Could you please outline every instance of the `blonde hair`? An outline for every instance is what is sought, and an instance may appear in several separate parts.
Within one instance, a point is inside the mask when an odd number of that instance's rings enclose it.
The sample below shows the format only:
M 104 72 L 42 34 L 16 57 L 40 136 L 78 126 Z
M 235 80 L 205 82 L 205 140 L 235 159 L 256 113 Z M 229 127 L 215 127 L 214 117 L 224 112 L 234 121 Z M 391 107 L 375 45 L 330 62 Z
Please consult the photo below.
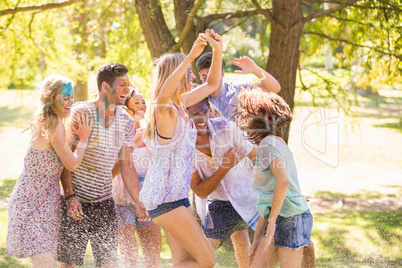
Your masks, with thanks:
M 153 86 L 151 103 L 150 120 L 149 124 L 148 124 L 144 134 L 144 137 L 149 140 L 153 140 L 155 136 L 156 119 L 155 114 L 155 101 L 159 94 L 162 87 L 167 79 L 177 68 L 185 59 L 186 56 L 180 53 L 171 53 L 162 55 L 159 59 L 154 61 L 155 68 L 154 77 L 154 82 Z M 184 75 L 176 89 L 175 93 L 172 96 L 172 100 L 179 103 L 181 101 L 179 99 L 181 94 L 188 91 L 187 85 L 188 81 L 188 75 Z M 180 105 L 178 109 L 182 109 Z
M 56 102 L 54 101 L 57 95 L 65 86 L 69 84 L 73 87 L 74 86 L 73 81 L 66 77 L 58 74 L 53 74 L 46 77 L 41 83 L 39 87 L 40 93 L 40 99 L 41 105 L 39 109 L 34 117 L 29 123 L 28 129 L 34 132 L 35 128 L 39 127 L 41 135 L 50 141 L 51 138 L 59 122 L 59 117 L 56 112 Z

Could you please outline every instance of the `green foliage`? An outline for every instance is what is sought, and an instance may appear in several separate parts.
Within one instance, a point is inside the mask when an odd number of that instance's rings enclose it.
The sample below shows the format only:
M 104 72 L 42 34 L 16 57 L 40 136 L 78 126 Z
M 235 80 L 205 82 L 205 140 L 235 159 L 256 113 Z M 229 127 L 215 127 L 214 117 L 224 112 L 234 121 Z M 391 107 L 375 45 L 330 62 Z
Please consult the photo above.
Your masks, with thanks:
M 351 80 L 355 83 L 357 87 L 376 90 L 383 84 L 393 84 L 402 81 L 402 41 L 402 35 L 400 29 L 402 29 L 402 11 L 399 1 L 359 1 L 356 6 L 349 7 L 335 13 L 330 16 L 318 18 L 306 24 L 304 28 L 304 32 L 314 32 L 328 36 L 334 40 L 330 40 L 319 35 L 309 34 L 304 34 L 301 41 L 301 62 L 304 62 L 309 55 L 325 55 L 332 52 L 334 58 L 335 66 L 339 68 L 347 68 L 351 74 Z M 323 5 L 316 4 L 311 4 L 311 8 L 304 8 L 305 15 L 311 13 L 313 9 L 319 10 L 323 10 Z M 328 44 L 330 50 L 326 49 Z
M 9 26 L 0 28 L 0 49 L 5 52 L 0 54 L 0 59 L 3 63 L 0 67 L 0 76 L 4 86 L 12 88 L 32 88 L 34 84 L 50 73 L 60 73 L 75 80 L 87 77 L 90 70 L 96 70 L 99 65 L 113 61 L 127 65 L 131 71 L 131 75 L 135 74 L 134 81 L 147 94 L 149 90 L 150 80 L 150 69 L 151 57 L 146 45 L 135 9 L 133 9 L 134 1 L 101 1 L 89 0 L 86 6 L 79 4 L 58 9 L 49 10 L 35 14 L 30 12 L 16 13 L 10 23 L 10 16 L 0 17 L 0 24 Z M 17 1 L 0 2 L 0 10 L 16 5 Z M 34 4 L 41 3 L 41 1 L 26 1 L 22 4 Z

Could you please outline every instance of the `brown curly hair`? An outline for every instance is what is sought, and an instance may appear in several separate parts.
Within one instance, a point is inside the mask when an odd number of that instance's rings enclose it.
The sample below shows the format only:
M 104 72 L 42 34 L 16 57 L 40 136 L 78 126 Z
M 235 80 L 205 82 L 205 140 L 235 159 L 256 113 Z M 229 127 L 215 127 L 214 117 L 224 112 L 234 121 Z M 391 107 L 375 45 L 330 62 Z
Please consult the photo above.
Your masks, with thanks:
M 292 114 L 289 106 L 278 94 L 264 92 L 259 89 L 245 89 L 237 96 L 240 106 L 236 109 L 235 114 L 240 120 L 239 124 L 242 129 L 246 131 L 249 137 L 255 144 L 259 144 L 266 136 L 271 135 L 282 137 L 282 129 L 292 121 Z

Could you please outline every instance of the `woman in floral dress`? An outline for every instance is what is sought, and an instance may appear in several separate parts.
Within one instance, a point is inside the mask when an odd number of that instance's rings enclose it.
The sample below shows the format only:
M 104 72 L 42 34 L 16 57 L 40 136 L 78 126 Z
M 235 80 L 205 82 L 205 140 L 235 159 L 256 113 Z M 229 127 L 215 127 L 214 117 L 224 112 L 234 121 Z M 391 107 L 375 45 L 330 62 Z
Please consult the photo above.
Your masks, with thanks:
M 31 257 L 33 267 L 55 267 L 55 255 L 57 251 L 57 246 L 60 217 L 60 203 L 61 199 L 59 181 L 63 166 L 71 171 L 78 167 L 83 157 L 91 129 L 92 121 L 88 123 L 88 116 L 81 115 L 78 126 L 72 126 L 73 131 L 79 136 L 80 140 L 76 150 L 72 152 L 66 140 L 66 135 L 62 119 L 69 116 L 71 107 L 74 101 L 73 82 L 69 79 L 60 75 L 50 75 L 42 83 L 40 87 L 40 94 L 41 107 L 37 114 L 30 123 L 31 137 L 30 146 L 24 160 L 24 168 L 12 192 L 8 207 L 9 220 L 7 234 L 7 249 L 9 254 L 18 258 Z

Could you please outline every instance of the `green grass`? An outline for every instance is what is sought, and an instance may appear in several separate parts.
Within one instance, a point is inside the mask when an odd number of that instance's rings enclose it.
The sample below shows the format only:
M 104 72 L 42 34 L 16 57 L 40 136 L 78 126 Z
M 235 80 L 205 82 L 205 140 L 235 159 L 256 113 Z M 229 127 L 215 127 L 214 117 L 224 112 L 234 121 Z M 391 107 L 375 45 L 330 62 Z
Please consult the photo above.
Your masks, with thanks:
M 318 267 L 401 267 L 402 263 L 402 251 L 400 247 L 402 243 L 402 211 L 390 211 L 386 210 L 378 211 L 371 210 L 367 211 L 337 210 L 327 211 L 314 214 L 314 227 L 312 237 L 315 247 Z M 1 227 L 0 240 L 0 267 L 30 267 L 30 261 L 26 259 L 19 260 L 12 257 L 7 254 L 5 248 L 5 236 L 7 220 L 7 213 L 5 209 L 0 209 L 0 223 Z M 216 267 L 237 267 L 233 252 L 222 246 L 216 253 L 217 257 L 217 263 Z M 161 261 L 163 267 L 171 267 L 170 252 L 164 237 Z M 88 247 L 84 265 L 81 267 L 94 267 L 94 262 L 91 249 Z
M 338 210 L 334 211 L 329 211 L 314 214 L 314 225 L 312 239 L 315 244 L 318 267 L 401 267 L 402 263 L 402 249 L 399 247 L 402 243 L 402 232 L 401 223 L 402 211 L 391 211 L 383 210 L 379 211 L 371 210 L 365 211 Z
M 12 190 L 17 180 L 15 179 L 7 178 L 0 181 L 0 198 L 9 197 L 10 197 Z
M 396 197 L 396 194 L 389 194 L 373 191 L 363 191 L 356 193 L 348 194 L 340 192 L 322 191 L 316 191 L 312 197 L 317 198 L 341 198 L 339 197 L 348 198 L 360 198 L 371 199 L 385 197 Z M 397 186 L 401 189 L 402 189 L 402 186 Z

